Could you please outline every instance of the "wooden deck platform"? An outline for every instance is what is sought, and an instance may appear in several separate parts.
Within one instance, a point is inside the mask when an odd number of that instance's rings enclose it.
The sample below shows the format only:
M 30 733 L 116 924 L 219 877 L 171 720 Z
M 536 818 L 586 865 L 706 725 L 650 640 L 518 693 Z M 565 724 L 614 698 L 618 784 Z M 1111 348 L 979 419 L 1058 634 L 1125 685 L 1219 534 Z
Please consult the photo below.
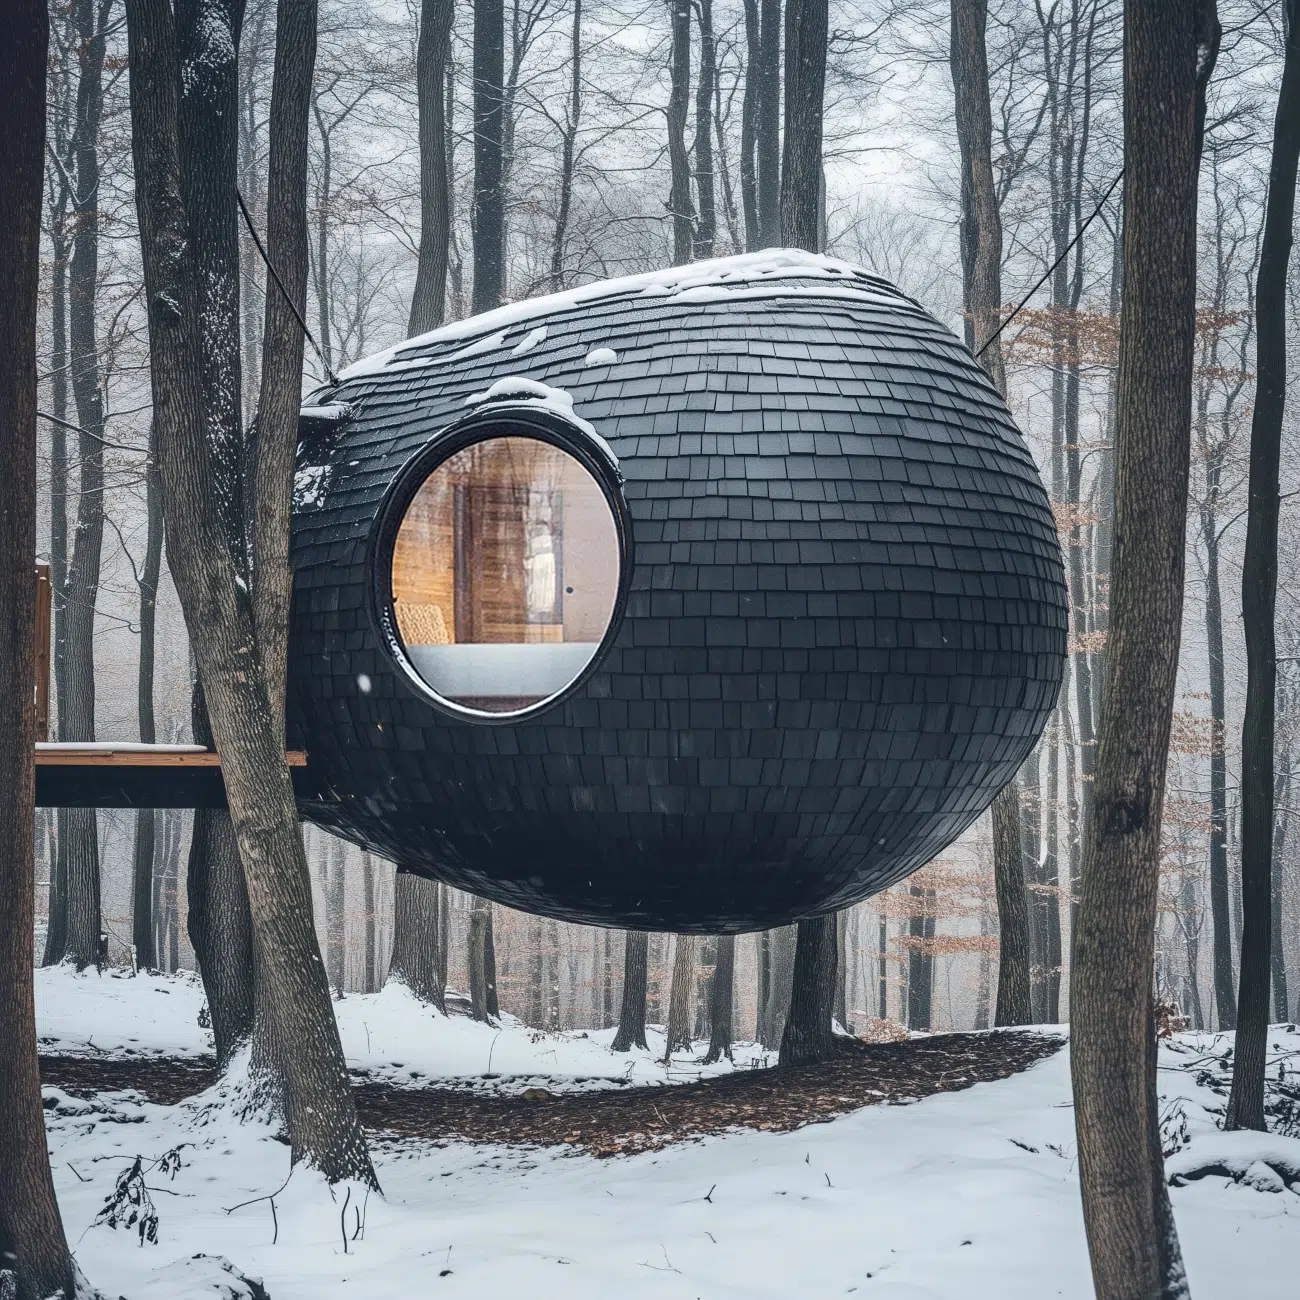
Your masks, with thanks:
M 196 746 L 107 743 L 83 745 L 40 742 L 35 749 L 37 807 L 158 808 L 219 808 L 227 806 L 218 753 Z M 307 774 L 307 757 L 304 751 L 287 751 L 286 756 L 298 798 L 315 797 Z

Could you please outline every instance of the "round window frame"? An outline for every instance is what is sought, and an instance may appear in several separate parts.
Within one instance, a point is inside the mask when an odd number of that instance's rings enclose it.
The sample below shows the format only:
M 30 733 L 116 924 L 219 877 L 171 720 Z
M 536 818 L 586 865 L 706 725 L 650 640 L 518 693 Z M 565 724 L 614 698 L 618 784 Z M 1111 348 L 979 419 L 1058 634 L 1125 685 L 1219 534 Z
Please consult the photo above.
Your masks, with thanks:
M 405 683 L 425 702 L 454 720 L 482 725 L 507 726 L 530 720 L 569 699 L 598 670 L 622 627 L 629 596 L 633 566 L 632 527 L 618 463 L 607 444 L 558 412 L 539 410 L 528 403 L 494 403 L 441 429 L 403 464 L 384 495 L 372 535 L 367 566 L 372 621 L 383 646 Z M 511 436 L 525 437 L 554 446 L 577 461 L 599 485 L 613 518 L 618 549 L 619 573 L 613 608 L 598 647 L 579 673 L 558 691 L 520 710 L 490 712 L 469 708 L 443 696 L 421 675 L 407 652 L 396 617 L 392 568 L 398 534 L 414 499 L 427 480 L 451 457 L 475 444 Z

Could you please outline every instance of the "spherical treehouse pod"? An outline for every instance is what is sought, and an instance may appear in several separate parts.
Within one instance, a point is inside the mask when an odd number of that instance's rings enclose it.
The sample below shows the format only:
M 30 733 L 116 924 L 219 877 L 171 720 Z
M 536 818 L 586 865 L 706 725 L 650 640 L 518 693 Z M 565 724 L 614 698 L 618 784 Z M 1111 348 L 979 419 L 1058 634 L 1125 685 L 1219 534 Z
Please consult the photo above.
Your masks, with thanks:
M 923 865 L 971 824 L 1031 751 L 1056 700 L 1064 664 L 1067 597 L 1052 512 L 1028 450 L 999 396 L 957 338 L 892 286 L 844 263 L 786 250 L 704 263 L 521 303 L 447 327 L 353 366 L 303 413 L 295 509 L 289 741 L 306 749 L 319 797 L 304 803 L 304 815 L 401 865 L 516 907 L 575 921 L 704 933 L 764 928 L 860 901 Z

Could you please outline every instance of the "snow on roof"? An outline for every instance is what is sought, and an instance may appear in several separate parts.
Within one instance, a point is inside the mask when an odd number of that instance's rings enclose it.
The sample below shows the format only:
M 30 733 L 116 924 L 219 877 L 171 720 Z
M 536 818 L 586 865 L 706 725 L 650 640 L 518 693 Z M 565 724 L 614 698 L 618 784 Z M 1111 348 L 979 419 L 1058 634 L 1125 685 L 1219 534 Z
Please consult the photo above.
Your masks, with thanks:
M 518 301 L 441 327 L 364 358 L 341 371 L 338 377 L 343 381 L 373 374 L 455 361 L 502 346 L 510 328 L 543 316 L 612 298 L 638 296 L 703 301 L 722 300 L 740 290 L 743 297 L 767 297 L 800 292 L 782 280 L 816 278 L 828 281 L 827 290 L 803 288 L 802 295 L 824 295 L 829 289 L 836 296 L 895 303 L 906 300 L 882 280 L 850 262 L 797 249 L 775 248 L 596 282 L 554 294 Z M 485 335 L 456 353 L 432 357 L 416 355 L 420 350 L 478 335 Z

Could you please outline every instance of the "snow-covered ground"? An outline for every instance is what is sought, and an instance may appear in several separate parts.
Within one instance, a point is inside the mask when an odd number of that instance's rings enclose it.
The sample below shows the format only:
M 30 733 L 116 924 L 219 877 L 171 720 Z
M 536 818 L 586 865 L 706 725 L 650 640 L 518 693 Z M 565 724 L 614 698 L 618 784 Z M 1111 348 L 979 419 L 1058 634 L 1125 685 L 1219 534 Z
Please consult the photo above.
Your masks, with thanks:
M 210 1094 L 168 1109 L 121 1094 L 87 1103 L 47 1088 L 47 1114 L 56 1182 L 69 1235 L 86 1276 L 107 1294 L 187 1300 L 216 1293 L 196 1279 L 215 1276 L 218 1265 L 188 1259 L 198 1253 L 227 1257 L 240 1271 L 263 1279 L 272 1300 L 428 1295 L 590 1299 L 864 1296 L 874 1300 L 1083 1300 L 1092 1295 L 1079 1206 L 1067 1054 L 1063 1051 L 1018 1076 L 902 1106 L 873 1107 L 789 1134 L 738 1132 L 644 1155 L 600 1160 L 579 1152 L 406 1141 L 373 1143 L 383 1197 L 340 1191 L 337 1203 L 312 1175 L 288 1175 L 287 1149 L 259 1127 L 238 1124 Z M 1220 1134 L 1214 1122 L 1225 1039 L 1185 1034 L 1161 1051 L 1171 1174 L 1216 1169 L 1171 1193 L 1196 1300 L 1278 1300 L 1295 1294 L 1295 1257 L 1300 1244 L 1300 1191 L 1300 1138 Z M 57 974 L 43 976 L 41 1031 L 65 1043 L 90 1040 L 62 996 L 87 984 L 84 1005 L 99 1016 L 94 1045 L 106 1046 L 110 1013 L 140 1047 L 202 1050 L 196 993 L 175 988 L 168 1003 L 149 980 L 86 979 L 59 992 Z M 134 1230 L 94 1223 L 107 1195 L 139 1154 L 157 1216 L 157 1244 L 140 1245 Z M 1300 1064 L 1300 1032 L 1274 1030 L 1270 1073 Z M 344 1031 L 353 1060 L 390 1061 L 370 1021 L 370 1057 L 356 1055 L 356 1024 Z M 182 1163 L 173 1176 L 149 1163 L 173 1151 Z M 430 1079 L 448 1075 L 426 1056 Z M 572 1050 L 604 1052 L 591 1038 Z M 530 1038 L 526 1031 L 511 1030 L 498 1041 Z M 555 1059 L 570 1060 L 567 1034 Z M 456 1072 L 471 1069 L 468 1047 Z M 380 1033 L 399 1034 L 396 1019 Z
M 378 1081 L 406 1086 L 439 1085 L 512 1095 L 533 1084 L 554 1092 L 678 1083 L 769 1063 L 769 1054 L 756 1044 L 735 1044 L 734 1063 L 723 1060 L 706 1068 L 685 1052 L 663 1064 L 663 1028 L 648 1027 L 648 1051 L 610 1052 L 613 1029 L 552 1033 L 531 1029 L 508 1015 L 498 1028 L 459 1015 L 443 1016 L 417 1001 L 402 985 L 391 985 L 374 995 L 349 994 L 334 1004 L 349 1067 Z M 199 1056 L 212 1054 L 212 1034 L 199 1023 L 204 1000 L 201 983 L 195 975 L 165 976 L 108 972 L 77 974 L 68 965 L 36 971 L 36 1011 L 41 1050 L 46 1053 L 97 1056 Z

